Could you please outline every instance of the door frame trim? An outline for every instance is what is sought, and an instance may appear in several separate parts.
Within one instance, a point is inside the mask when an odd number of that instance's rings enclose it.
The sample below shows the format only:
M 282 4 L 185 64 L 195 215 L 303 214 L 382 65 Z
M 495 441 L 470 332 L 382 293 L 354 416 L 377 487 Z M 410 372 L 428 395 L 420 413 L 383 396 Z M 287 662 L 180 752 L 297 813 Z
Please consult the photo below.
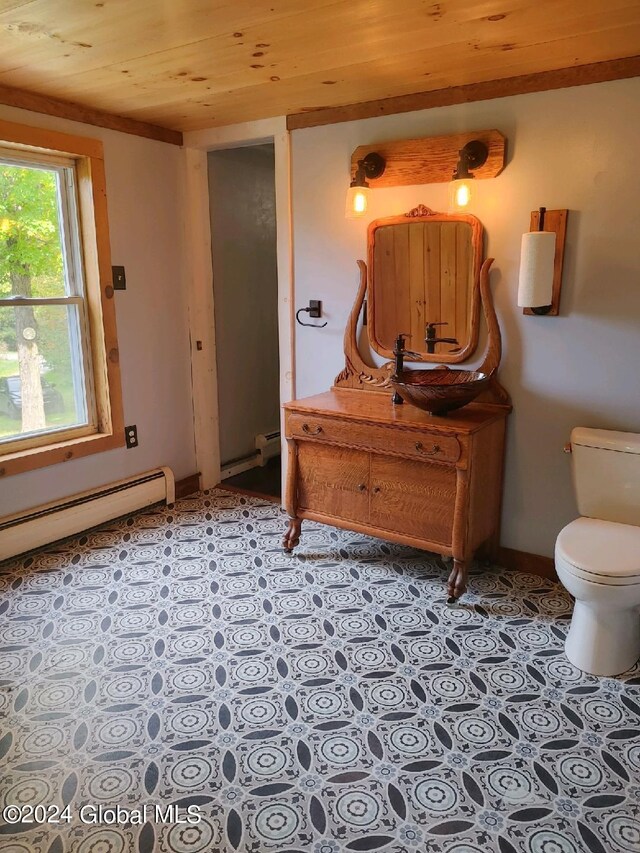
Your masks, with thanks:
M 201 489 L 211 488 L 220 482 L 219 416 L 210 217 L 207 155 L 209 151 L 270 143 L 274 144 L 275 164 L 277 273 L 278 277 L 278 319 L 280 374 L 280 405 L 295 398 L 295 362 L 293 253 L 292 238 L 290 137 L 285 116 L 217 128 L 186 132 L 184 136 L 185 208 L 186 212 L 184 237 L 187 263 L 192 395 L 196 464 L 201 474 Z M 282 449 L 282 482 L 286 481 L 287 455 Z M 281 440 L 284 444 L 284 415 L 281 408 Z

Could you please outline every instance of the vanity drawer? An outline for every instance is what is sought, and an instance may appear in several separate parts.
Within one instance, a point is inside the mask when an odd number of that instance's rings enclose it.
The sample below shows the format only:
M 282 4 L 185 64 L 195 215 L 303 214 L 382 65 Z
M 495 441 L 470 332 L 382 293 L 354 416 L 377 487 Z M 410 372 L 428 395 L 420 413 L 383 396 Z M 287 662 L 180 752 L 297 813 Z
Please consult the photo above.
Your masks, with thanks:
M 389 454 L 418 459 L 454 464 L 460 459 L 461 451 L 458 439 L 454 436 L 450 436 L 418 430 L 408 430 L 397 427 L 363 423 L 358 421 L 350 422 L 329 417 L 287 412 L 286 419 L 286 438 L 310 440 L 378 451 Z

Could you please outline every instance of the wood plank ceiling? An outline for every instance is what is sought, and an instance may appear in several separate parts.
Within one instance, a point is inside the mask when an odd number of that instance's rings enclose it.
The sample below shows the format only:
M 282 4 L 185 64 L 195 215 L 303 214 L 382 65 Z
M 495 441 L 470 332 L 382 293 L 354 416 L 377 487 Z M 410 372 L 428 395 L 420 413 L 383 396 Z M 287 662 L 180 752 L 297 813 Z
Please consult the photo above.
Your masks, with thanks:
M 640 55 L 640 0 L 450 0 L 160 0 L 0 0 L 0 86 L 13 87 L 159 126 L 182 131 L 479 83 Z

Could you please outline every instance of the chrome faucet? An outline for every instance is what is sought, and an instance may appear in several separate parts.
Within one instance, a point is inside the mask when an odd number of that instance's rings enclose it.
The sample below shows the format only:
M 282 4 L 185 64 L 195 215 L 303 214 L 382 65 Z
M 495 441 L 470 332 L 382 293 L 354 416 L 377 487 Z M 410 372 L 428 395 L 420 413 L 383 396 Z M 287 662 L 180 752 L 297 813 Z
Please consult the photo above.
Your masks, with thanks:
M 446 322 L 432 322 L 426 324 L 426 333 L 425 340 L 427 352 L 429 354 L 434 354 L 436 344 L 440 343 L 459 344 L 458 340 L 454 338 L 440 338 L 436 337 L 436 326 L 443 326 L 449 324 Z

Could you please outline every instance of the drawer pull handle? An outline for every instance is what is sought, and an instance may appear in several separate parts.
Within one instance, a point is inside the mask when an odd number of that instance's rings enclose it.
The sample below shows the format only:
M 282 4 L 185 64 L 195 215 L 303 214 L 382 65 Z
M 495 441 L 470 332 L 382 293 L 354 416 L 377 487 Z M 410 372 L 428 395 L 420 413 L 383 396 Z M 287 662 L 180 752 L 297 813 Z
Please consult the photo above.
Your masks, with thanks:
M 379 486 L 375 486 L 373 489 L 373 492 L 377 494 L 378 493 L 382 490 L 381 489 Z
M 322 431 L 322 426 L 317 426 L 314 430 L 306 423 L 302 424 L 302 429 L 305 434 L 312 435 L 319 435 Z
M 426 455 L 432 455 L 436 454 L 440 452 L 440 445 L 434 444 L 431 450 L 426 450 L 421 442 L 416 442 L 415 447 L 417 451 L 422 453 Z
M 366 485 L 361 483 L 361 484 L 358 485 L 358 490 L 362 492 L 366 490 Z

